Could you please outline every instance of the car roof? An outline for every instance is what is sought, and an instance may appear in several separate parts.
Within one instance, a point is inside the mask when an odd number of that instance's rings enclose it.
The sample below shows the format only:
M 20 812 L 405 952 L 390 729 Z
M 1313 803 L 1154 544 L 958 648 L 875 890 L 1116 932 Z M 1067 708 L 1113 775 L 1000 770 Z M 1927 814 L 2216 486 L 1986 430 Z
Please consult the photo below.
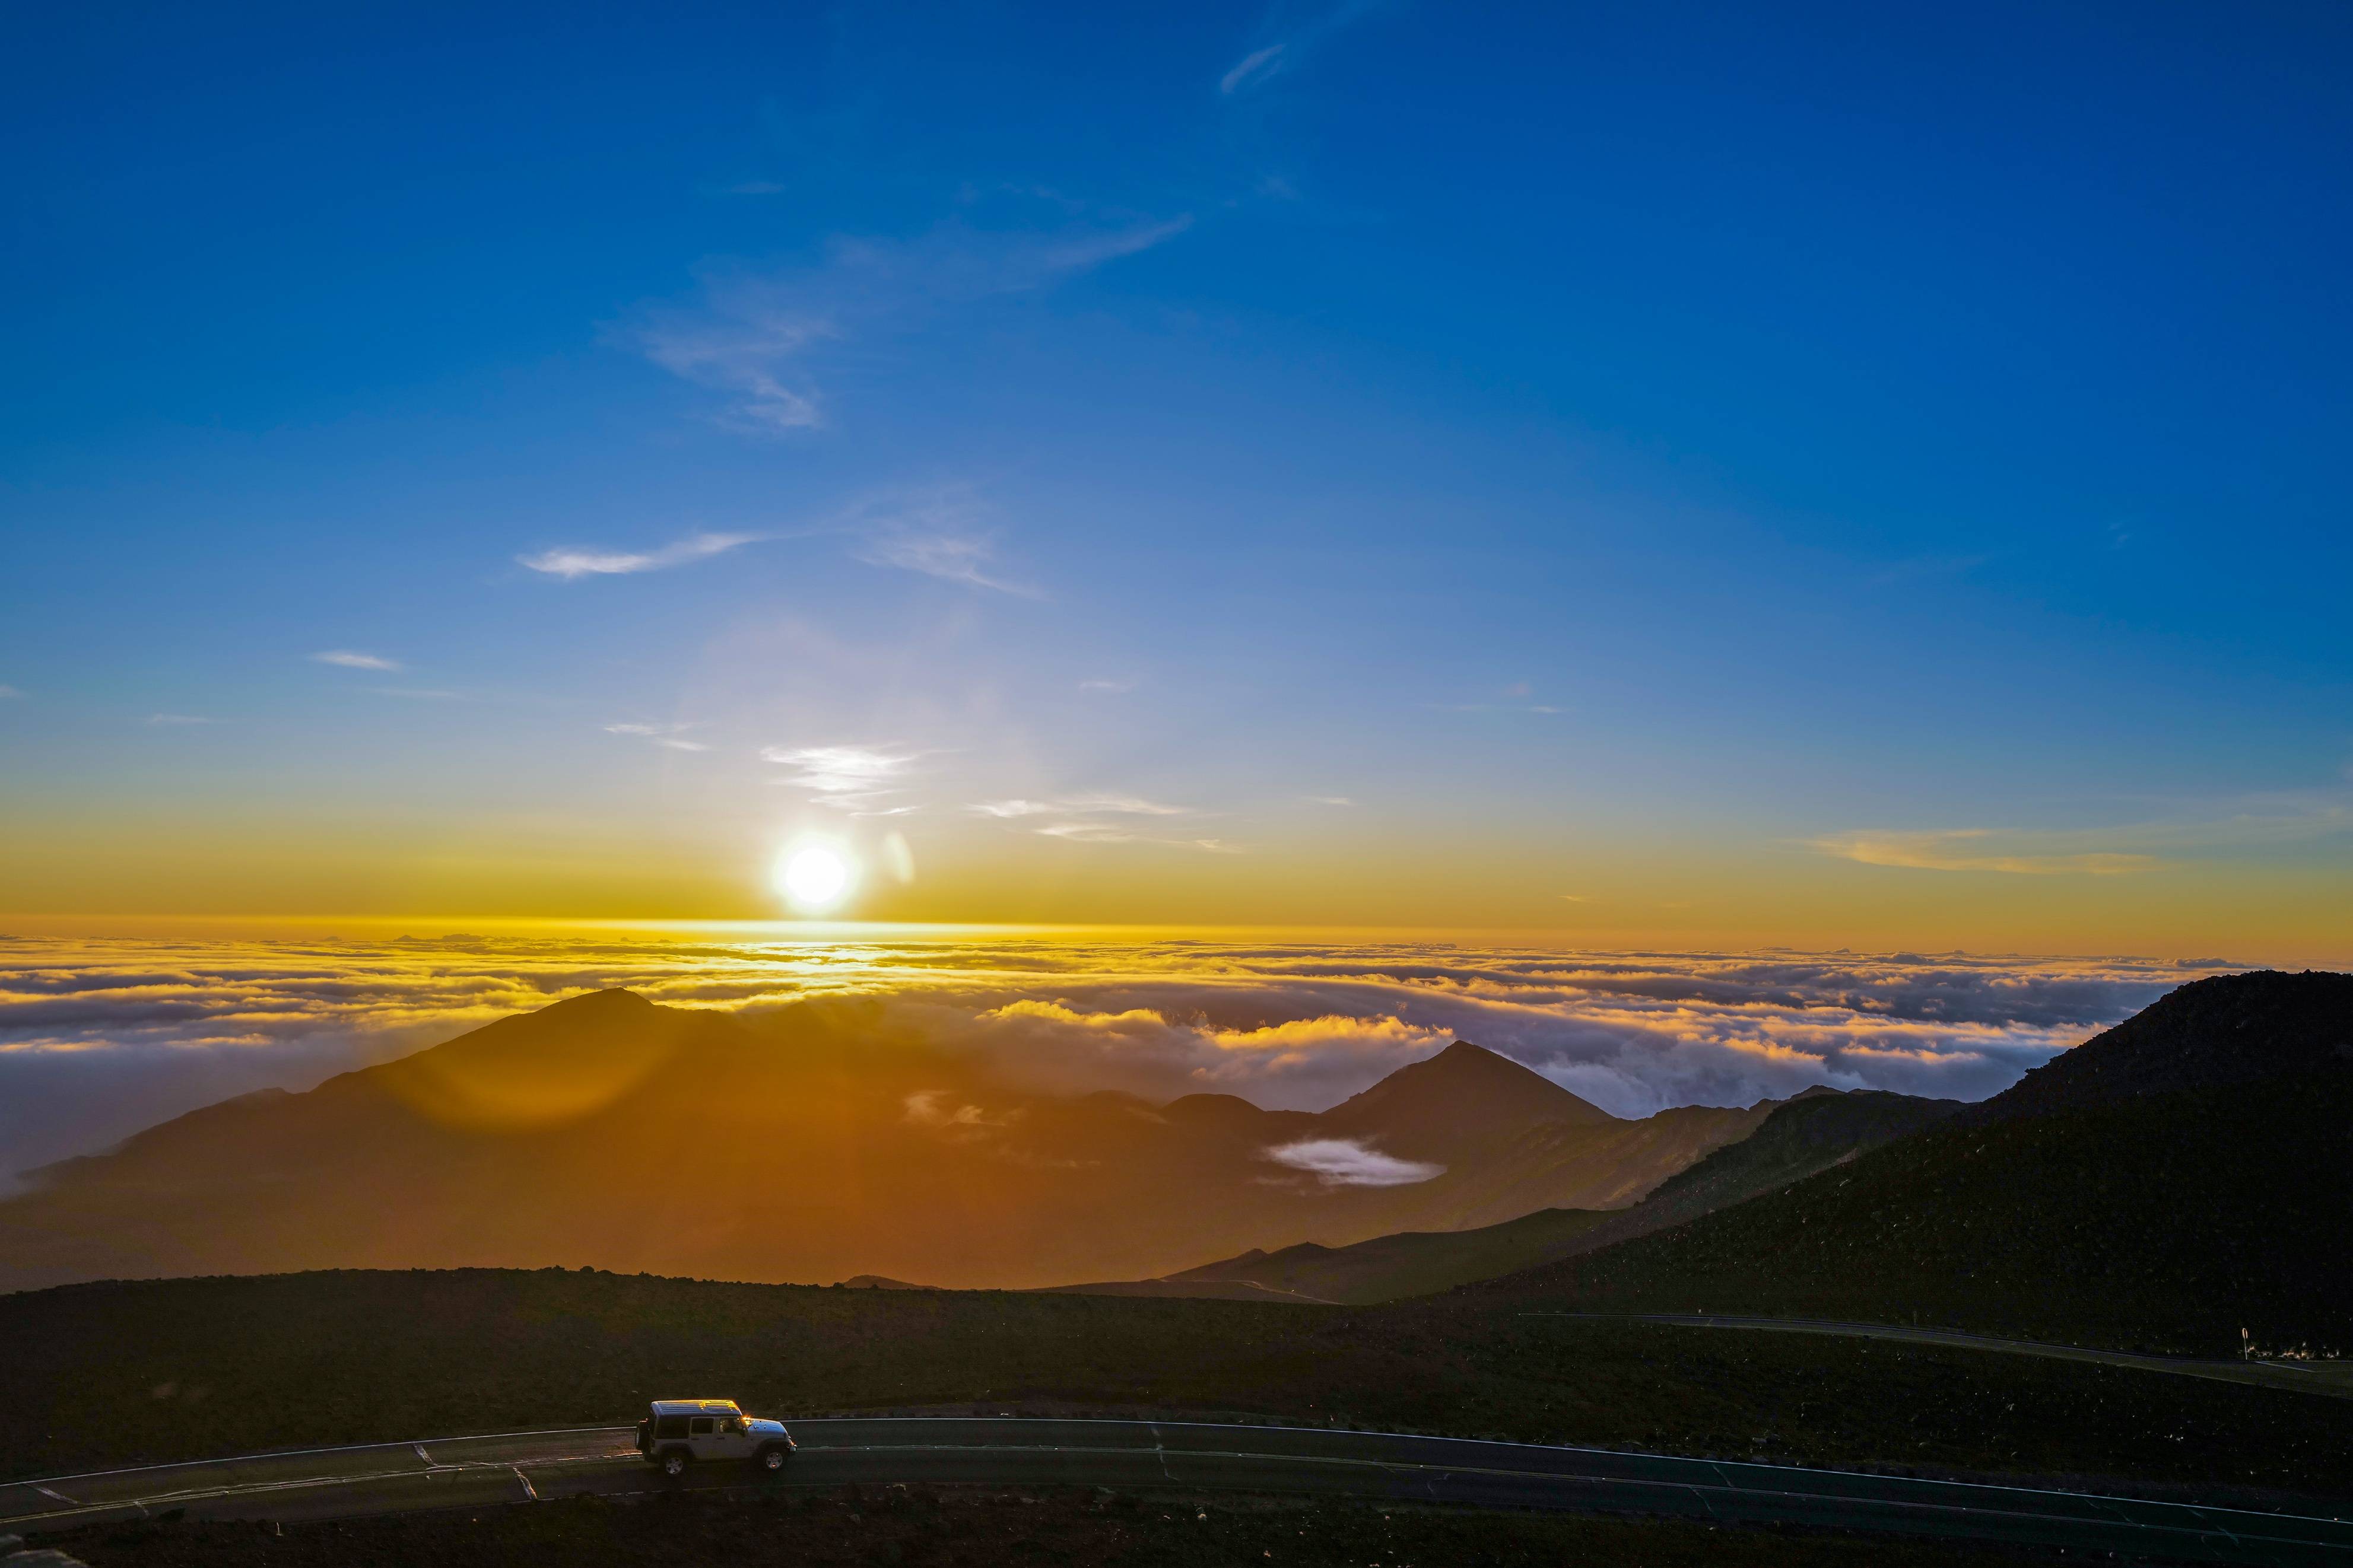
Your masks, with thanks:
M 740 1415 L 741 1409 L 734 1401 L 712 1399 L 701 1400 L 655 1400 L 651 1402 L 652 1414 L 659 1415 Z

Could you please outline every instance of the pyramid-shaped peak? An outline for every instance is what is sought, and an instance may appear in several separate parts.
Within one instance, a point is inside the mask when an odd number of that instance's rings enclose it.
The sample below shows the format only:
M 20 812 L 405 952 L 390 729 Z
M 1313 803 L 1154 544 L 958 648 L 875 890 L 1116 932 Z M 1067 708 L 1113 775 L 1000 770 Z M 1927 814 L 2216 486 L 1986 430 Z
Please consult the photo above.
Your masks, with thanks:
M 1608 1113 L 1512 1058 L 1466 1041 L 1457 1040 L 1435 1056 L 1398 1069 L 1370 1088 L 1323 1114 L 1319 1121 L 1335 1134 L 1365 1139 L 1387 1152 L 1410 1158 L 1443 1158 L 1549 1124 L 1599 1125 L 1616 1120 Z

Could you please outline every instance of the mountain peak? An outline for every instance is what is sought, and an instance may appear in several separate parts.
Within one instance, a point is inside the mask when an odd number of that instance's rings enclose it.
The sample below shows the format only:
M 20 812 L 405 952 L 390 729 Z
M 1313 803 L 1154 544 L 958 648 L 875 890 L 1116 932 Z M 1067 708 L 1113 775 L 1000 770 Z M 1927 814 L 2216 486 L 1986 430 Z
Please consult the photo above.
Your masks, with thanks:
M 1616 1119 L 1515 1060 L 1459 1038 L 1435 1056 L 1400 1068 L 1317 1119 L 1322 1128 L 1344 1135 L 1376 1141 L 1384 1152 L 1409 1158 L 1456 1159 L 1467 1149 L 1506 1139 L 1546 1124 L 1600 1125 Z

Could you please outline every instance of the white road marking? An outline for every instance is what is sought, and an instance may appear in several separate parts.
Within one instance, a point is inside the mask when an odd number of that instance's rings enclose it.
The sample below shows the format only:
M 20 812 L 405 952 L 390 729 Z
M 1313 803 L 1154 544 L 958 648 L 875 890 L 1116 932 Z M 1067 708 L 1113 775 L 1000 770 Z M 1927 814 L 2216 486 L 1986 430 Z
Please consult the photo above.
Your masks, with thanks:
M 61 1494 L 46 1486 L 37 1485 L 34 1489 L 53 1500 L 69 1506 L 79 1506 L 75 1500 Z
M 413 1449 L 420 1459 L 429 1466 L 436 1463 L 421 1443 L 411 1444 Z
M 534 1501 L 539 1500 L 538 1496 L 530 1479 L 522 1473 L 518 1466 L 510 1466 L 512 1470 L 522 1489 L 525 1500 Z

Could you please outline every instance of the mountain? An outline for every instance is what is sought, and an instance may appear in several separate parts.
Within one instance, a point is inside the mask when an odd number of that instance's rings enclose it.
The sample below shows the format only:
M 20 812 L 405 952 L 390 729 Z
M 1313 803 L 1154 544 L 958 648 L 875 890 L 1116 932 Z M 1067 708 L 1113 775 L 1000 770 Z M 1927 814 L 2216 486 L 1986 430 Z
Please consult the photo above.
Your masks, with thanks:
M 1493 1282 L 1486 1288 L 1565 1309 L 1695 1310 L 1931 1321 L 2013 1333 L 2214 1354 L 2236 1352 L 2243 1328 L 2256 1348 L 2353 1347 L 2353 975 L 2263 972 L 2203 980 L 2179 989 L 1979 1106 L 1788 1186 L 1672 1228 Z
M 266 1092 L 212 1106 L 139 1133 L 115 1151 L 36 1172 L 35 1189 L 0 1204 L 0 1289 L 108 1277 L 269 1272 L 327 1267 L 574 1266 L 756 1280 L 881 1278 L 956 1286 L 1039 1287 L 1071 1279 L 1153 1277 L 1210 1258 L 1307 1240 L 1336 1247 L 1396 1231 L 1480 1226 L 1543 1208 L 1621 1206 L 1756 1125 L 1767 1110 L 1688 1108 L 1638 1121 L 1617 1120 L 1508 1059 L 1461 1041 L 1324 1113 L 1265 1110 L 1230 1095 L 1192 1095 L 1161 1105 L 1123 1093 L 1046 1096 L 1004 1082 L 983 1058 L 945 1049 L 860 1003 L 811 1003 L 754 1018 L 658 1005 L 628 991 L 606 991 L 501 1020 L 397 1061 L 334 1078 L 306 1093 Z
M 1499 1224 L 1453 1231 L 1399 1233 L 1337 1247 L 1306 1242 L 1271 1252 L 1257 1250 L 1151 1280 L 1064 1287 L 1083 1293 L 1181 1296 L 1224 1295 L 1238 1299 L 1368 1304 L 1430 1293 L 1529 1268 L 1676 1225 L 1789 1184 L 1949 1116 L 1962 1109 L 1959 1102 L 1865 1090 L 1846 1092 L 1819 1088 L 1772 1107 L 1753 1133 L 1721 1146 L 1661 1184 L 1633 1207 L 1612 1210 L 1548 1208 Z

